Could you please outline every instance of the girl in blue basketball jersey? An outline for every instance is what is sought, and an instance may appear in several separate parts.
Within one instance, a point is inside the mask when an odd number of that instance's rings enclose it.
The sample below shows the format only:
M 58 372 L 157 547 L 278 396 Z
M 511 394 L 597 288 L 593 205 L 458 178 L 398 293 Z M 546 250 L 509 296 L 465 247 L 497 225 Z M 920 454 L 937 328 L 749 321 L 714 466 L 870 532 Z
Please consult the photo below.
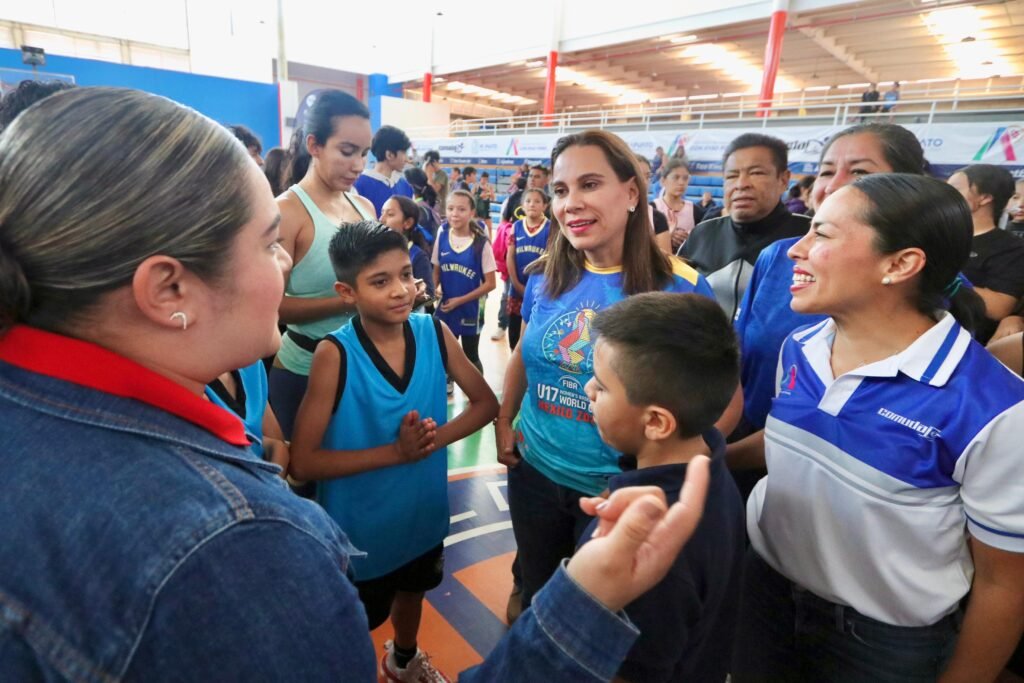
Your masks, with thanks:
M 506 262 L 513 291 L 508 301 L 509 321 L 509 347 L 513 350 L 519 341 L 522 323 L 521 308 L 528 276 L 525 269 L 545 253 L 550 235 L 550 222 L 545 215 L 550 202 L 544 191 L 536 188 L 530 188 L 524 191 L 521 203 L 525 216 L 514 223 L 511 238 L 506 255 Z
M 434 276 L 429 254 L 432 249 L 428 242 L 424 232 L 417 222 L 420 215 L 419 207 L 414 200 L 402 196 L 394 195 L 382 205 L 381 220 L 383 224 L 405 236 L 409 244 L 409 252 L 415 278 L 423 281 L 425 286 L 424 299 L 434 298 Z
M 475 201 L 472 194 L 464 190 L 456 190 L 448 196 L 446 209 L 447 225 L 435 241 L 433 256 L 434 277 L 440 300 L 437 315 L 461 341 L 464 351 L 476 367 L 482 371 L 479 355 L 479 317 L 480 299 L 495 288 L 495 260 L 487 238 L 479 231 L 475 219 Z

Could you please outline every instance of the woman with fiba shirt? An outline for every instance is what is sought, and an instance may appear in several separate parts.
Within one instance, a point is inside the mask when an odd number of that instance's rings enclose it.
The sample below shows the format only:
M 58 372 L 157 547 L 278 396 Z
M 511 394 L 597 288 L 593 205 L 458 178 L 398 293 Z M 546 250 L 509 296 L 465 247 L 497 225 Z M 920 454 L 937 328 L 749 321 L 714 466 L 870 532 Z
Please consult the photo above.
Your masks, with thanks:
M 609 475 L 618 472 L 617 453 L 603 444 L 593 423 L 584 387 L 592 375 L 591 321 L 597 311 L 635 293 L 661 290 L 713 294 L 701 275 L 682 262 L 664 255 L 655 245 L 647 208 L 646 185 L 632 152 L 620 138 L 598 129 L 560 138 L 553 151 L 552 213 L 560 228 L 552 234 L 548 253 L 532 265 L 522 307 L 523 333 L 506 370 L 502 408 L 496 421 L 498 459 L 509 467 L 508 496 L 523 582 L 522 606 L 525 610 L 534 594 L 572 551 L 589 518 L 579 509 L 578 499 L 603 492 Z
M 810 232 L 788 250 L 794 263 L 791 288 L 793 311 L 830 316 L 792 332 L 781 345 L 775 394 L 762 442 L 769 474 L 756 485 L 748 504 L 748 550 L 732 679 L 738 683 L 750 681 L 994 681 L 1013 650 L 1024 625 L 1024 497 L 1021 492 L 1024 470 L 1018 447 L 1024 432 L 1024 384 L 972 339 L 969 331 L 984 312 L 980 299 L 958 276 L 971 251 L 972 222 L 969 208 L 958 192 L 936 179 L 910 174 L 871 174 L 835 192 L 819 205 Z M 960 603 L 969 590 L 971 594 L 961 624 Z

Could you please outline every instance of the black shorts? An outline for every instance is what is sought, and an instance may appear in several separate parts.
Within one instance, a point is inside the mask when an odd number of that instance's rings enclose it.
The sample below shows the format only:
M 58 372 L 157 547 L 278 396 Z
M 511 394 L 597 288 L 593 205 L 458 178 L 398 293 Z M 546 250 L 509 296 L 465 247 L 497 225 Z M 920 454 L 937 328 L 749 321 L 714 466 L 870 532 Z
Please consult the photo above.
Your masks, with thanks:
M 397 592 L 422 593 L 437 587 L 443 579 L 444 561 L 444 548 L 441 544 L 386 575 L 354 584 L 366 609 L 370 630 L 375 629 L 385 621 L 390 614 L 392 603 Z
M 1007 664 L 1006 668 L 1013 673 L 1018 676 L 1024 677 L 1024 638 L 1018 644 L 1016 649 Z

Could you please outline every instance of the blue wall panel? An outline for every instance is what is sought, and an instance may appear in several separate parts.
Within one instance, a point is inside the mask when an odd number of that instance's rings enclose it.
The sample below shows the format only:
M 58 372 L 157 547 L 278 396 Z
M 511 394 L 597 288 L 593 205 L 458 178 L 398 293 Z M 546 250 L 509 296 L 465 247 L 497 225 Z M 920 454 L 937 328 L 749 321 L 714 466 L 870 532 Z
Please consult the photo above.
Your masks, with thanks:
M 164 96 L 190 107 L 223 124 L 242 124 L 252 129 L 263 141 L 264 151 L 279 144 L 278 92 L 277 85 L 198 75 L 194 74 L 53 55 L 47 54 L 47 65 L 38 71 L 41 80 L 48 73 L 72 75 L 79 86 L 113 86 L 133 88 Z M 30 68 L 22 64 L 20 50 L 0 49 L 0 68 L 26 70 Z

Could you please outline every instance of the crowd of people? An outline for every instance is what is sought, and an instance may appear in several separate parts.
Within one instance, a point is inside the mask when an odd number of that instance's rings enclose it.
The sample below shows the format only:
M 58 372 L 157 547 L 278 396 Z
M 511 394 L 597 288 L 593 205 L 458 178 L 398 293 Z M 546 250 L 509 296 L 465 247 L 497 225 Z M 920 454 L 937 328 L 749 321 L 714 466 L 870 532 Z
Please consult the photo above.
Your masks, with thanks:
M 18 551 L 0 570 L 0 678 L 7 680 L 342 680 L 451 681 L 418 645 L 424 598 L 444 577 L 444 540 L 448 533 L 447 447 L 493 424 L 499 462 L 508 467 L 508 501 L 516 544 L 506 637 L 463 681 L 943 681 L 1013 681 L 1024 672 L 1019 643 L 1024 624 L 1024 463 L 1013 446 L 1024 434 L 1024 186 L 1001 167 L 978 163 L 936 180 L 915 135 L 894 123 L 861 122 L 827 141 L 815 176 L 792 179 L 786 143 L 762 132 L 738 135 L 723 153 L 723 206 L 685 198 L 691 172 L 682 147 L 647 161 L 611 132 L 588 130 L 559 138 L 546 165 L 521 167 L 492 226 L 498 192 L 487 173 L 468 165 L 446 174 L 435 151 L 414 160 L 407 134 L 391 125 L 372 130 L 366 106 L 340 90 L 321 92 L 287 149 L 268 150 L 244 126 L 225 127 L 168 100 L 135 91 L 36 84 L 20 87 L 0 102 L 0 417 L 6 435 L 2 546 Z M 484 380 L 480 349 L 484 300 L 500 286 L 499 328 L 490 338 L 511 348 L 499 397 Z M 368 632 L 389 619 L 395 631 L 377 660 Z M 455 385 L 468 398 L 464 408 L 448 416 Z

